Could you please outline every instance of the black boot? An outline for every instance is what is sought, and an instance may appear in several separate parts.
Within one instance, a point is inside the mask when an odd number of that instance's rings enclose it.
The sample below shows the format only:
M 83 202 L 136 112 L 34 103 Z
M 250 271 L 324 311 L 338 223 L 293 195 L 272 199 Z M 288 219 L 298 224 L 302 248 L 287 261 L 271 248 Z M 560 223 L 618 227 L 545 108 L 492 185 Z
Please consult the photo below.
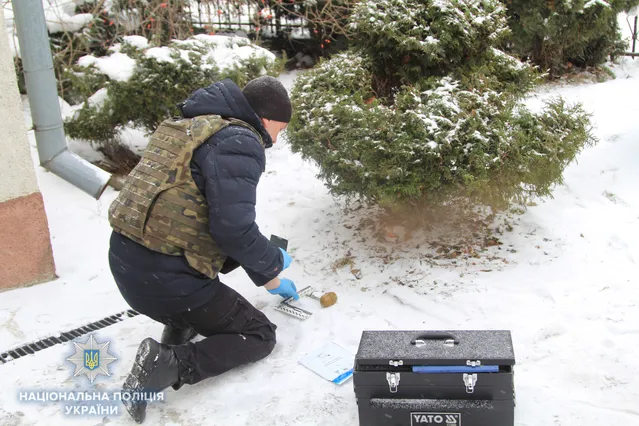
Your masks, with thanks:
M 171 347 L 159 343 L 151 338 L 147 338 L 141 342 L 132 368 L 123 385 L 122 401 L 128 412 L 137 423 L 141 423 L 145 420 L 147 401 L 143 398 L 135 398 L 137 393 L 148 397 L 150 393 L 159 392 L 177 383 L 179 379 L 179 361 Z
M 191 328 L 182 329 L 173 327 L 169 325 L 165 325 L 161 338 L 161 343 L 168 345 L 179 345 L 184 344 L 188 342 L 197 336 L 197 332 Z

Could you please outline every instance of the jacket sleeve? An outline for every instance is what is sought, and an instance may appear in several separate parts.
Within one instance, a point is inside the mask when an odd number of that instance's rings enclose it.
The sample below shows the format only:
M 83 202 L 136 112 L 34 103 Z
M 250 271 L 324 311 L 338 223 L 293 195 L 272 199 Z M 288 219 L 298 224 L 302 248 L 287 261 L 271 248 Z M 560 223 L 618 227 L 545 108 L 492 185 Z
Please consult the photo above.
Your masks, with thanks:
M 265 164 L 265 156 L 264 151 L 257 138 L 247 130 L 242 129 L 231 132 L 225 132 L 223 138 L 209 150 L 203 161 L 198 165 L 205 180 L 205 194 L 209 207 L 209 226 L 212 237 L 225 254 L 238 262 L 256 285 L 262 286 L 281 273 L 283 265 L 283 257 L 279 249 L 261 233 L 256 223 L 256 189 Z

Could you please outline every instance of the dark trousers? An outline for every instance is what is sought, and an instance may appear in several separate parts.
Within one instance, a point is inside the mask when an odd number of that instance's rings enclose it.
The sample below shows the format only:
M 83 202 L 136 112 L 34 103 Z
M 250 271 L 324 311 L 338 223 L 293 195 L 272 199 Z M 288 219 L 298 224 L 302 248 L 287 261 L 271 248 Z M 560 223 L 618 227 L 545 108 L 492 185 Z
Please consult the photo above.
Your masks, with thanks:
M 177 328 L 192 328 L 199 334 L 205 337 L 202 341 L 172 347 L 180 362 L 180 382 L 172 387 L 176 390 L 184 384 L 195 384 L 207 378 L 219 375 L 241 365 L 258 361 L 271 353 L 276 343 L 276 325 L 270 322 L 268 318 L 234 290 L 220 282 L 214 298 L 202 307 L 176 315 L 152 318 L 164 324 Z

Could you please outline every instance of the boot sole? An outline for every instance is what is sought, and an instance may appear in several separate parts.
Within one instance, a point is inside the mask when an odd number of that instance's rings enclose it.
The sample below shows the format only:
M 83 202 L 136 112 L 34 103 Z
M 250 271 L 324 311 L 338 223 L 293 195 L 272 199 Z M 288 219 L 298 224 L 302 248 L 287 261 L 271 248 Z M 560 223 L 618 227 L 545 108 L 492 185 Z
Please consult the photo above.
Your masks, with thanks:
M 132 418 L 139 424 L 145 421 L 147 402 L 144 400 L 139 400 L 133 401 L 133 392 L 145 392 L 145 387 L 149 376 L 152 371 L 153 364 L 159 353 L 159 345 L 153 339 L 147 338 L 139 346 L 132 368 L 123 385 L 123 391 L 131 394 L 129 400 L 122 399 L 123 404 Z

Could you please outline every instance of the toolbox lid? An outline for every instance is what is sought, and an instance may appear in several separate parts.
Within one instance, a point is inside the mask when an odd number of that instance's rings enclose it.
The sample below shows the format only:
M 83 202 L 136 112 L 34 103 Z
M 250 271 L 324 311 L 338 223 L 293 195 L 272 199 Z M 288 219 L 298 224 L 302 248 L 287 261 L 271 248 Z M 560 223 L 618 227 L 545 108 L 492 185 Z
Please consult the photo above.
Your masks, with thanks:
M 473 362 L 480 361 L 480 365 L 515 365 L 514 350 L 510 331 L 504 330 L 467 330 L 425 331 L 416 330 L 414 331 L 363 331 L 358 351 L 355 358 L 355 365 L 378 365 L 383 366 L 394 365 L 401 361 L 400 365 L 408 366 L 447 365 L 469 365 L 468 361 Z

